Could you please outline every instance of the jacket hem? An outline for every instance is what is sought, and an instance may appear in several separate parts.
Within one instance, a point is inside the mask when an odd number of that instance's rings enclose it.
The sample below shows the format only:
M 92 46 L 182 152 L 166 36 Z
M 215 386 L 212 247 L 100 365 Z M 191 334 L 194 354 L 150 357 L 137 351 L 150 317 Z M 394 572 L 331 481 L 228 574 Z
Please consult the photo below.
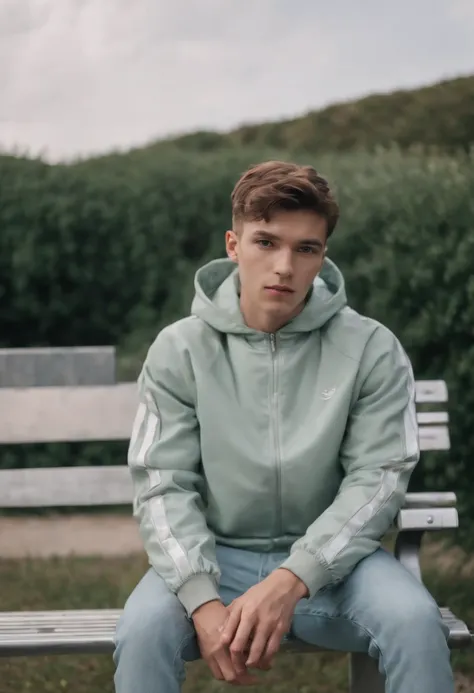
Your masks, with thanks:
M 207 573 L 200 573 L 192 576 L 181 586 L 177 592 L 177 596 L 187 613 L 188 617 L 191 617 L 193 612 L 205 603 L 215 600 L 220 600 L 220 598 L 216 583 L 212 576 Z
M 297 549 L 282 563 L 280 567 L 289 570 L 305 583 L 309 593 L 309 598 L 314 597 L 316 593 L 331 581 L 331 577 L 328 567 L 323 564 L 319 561 L 310 553 L 301 549 Z

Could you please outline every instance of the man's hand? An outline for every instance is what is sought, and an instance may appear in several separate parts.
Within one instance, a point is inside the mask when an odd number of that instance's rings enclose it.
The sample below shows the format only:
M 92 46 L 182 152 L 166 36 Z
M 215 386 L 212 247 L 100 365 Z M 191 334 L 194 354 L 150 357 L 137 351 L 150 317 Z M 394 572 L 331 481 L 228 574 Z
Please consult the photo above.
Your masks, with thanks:
M 300 599 L 308 596 L 308 590 L 305 584 L 289 570 L 277 569 L 260 583 L 252 587 L 229 605 L 229 617 L 222 633 L 221 642 L 230 649 L 232 663 L 239 671 L 244 667 L 271 668 L 273 658 L 279 650 L 283 636 L 289 631 L 295 607 Z
M 215 678 L 236 685 L 252 685 L 259 682 L 258 678 L 250 675 L 245 665 L 236 666 L 231 658 L 228 646 L 224 644 L 221 638 L 222 629 L 229 616 L 229 611 L 220 601 L 214 600 L 199 607 L 192 615 L 200 649 L 201 655 L 208 665 Z

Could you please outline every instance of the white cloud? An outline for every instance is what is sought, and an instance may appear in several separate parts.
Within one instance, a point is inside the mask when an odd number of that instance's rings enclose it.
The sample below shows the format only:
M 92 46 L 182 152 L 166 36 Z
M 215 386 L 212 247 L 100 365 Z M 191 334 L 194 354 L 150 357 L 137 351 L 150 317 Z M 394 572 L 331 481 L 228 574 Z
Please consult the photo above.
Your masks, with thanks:
M 18 145 L 35 153 L 45 149 L 52 159 L 135 145 L 163 135 L 202 127 L 229 128 L 242 122 L 289 116 L 338 100 L 374 91 L 419 84 L 474 69 L 474 16 L 469 13 L 467 0 L 421 0 L 389 6 L 373 0 L 357 5 L 347 0 L 323 4 L 308 0 L 200 0 L 199 4 L 183 0 L 99 0 L 0 0 L 0 145 L 7 147 Z

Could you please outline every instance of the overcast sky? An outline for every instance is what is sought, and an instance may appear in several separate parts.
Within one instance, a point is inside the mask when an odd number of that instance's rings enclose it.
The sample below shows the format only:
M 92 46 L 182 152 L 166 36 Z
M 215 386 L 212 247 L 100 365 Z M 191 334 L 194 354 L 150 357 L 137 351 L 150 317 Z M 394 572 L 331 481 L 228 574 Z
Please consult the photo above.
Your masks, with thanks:
M 239 124 L 297 115 L 333 102 L 371 93 L 431 83 L 446 77 L 474 73 L 474 0 L 360 0 L 166 0 L 0 0 L 0 148 L 42 153 L 51 160 L 140 145 L 162 136 L 205 128 L 227 130 Z

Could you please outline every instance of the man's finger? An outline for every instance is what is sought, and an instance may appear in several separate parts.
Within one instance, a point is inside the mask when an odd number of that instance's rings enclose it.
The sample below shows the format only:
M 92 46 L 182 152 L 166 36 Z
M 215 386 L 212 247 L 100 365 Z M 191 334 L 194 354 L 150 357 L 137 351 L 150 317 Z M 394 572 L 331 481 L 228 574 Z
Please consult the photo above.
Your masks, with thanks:
M 230 683 L 236 683 L 238 678 L 237 672 L 235 670 L 228 654 L 223 650 L 215 655 L 215 659 L 222 673 L 225 680 Z
M 229 647 L 232 655 L 239 655 L 249 650 L 249 642 L 254 626 L 253 618 L 241 614 L 240 621 L 233 639 Z
M 246 664 L 249 667 L 255 666 L 259 663 L 262 656 L 267 646 L 269 638 L 269 634 L 266 629 L 260 625 L 256 630 L 251 646 L 249 656 L 247 659 Z
M 234 685 L 250 685 L 258 683 L 258 678 L 252 676 L 246 671 L 240 674 L 235 670 L 228 652 L 223 650 L 214 656 L 219 667 L 223 674 L 224 679 L 228 682 Z
M 207 663 L 210 669 L 212 674 L 216 680 L 224 680 L 225 678 L 219 665 L 217 661 L 214 657 L 213 657 L 209 659 Z
M 241 674 L 248 673 L 248 670 L 246 666 L 246 661 L 249 651 L 248 647 L 242 652 L 234 652 L 229 650 L 232 663 L 238 673 Z
M 238 606 L 234 605 L 223 627 L 221 633 L 221 642 L 226 645 L 229 645 L 232 641 L 234 637 L 240 622 L 241 610 Z
M 260 664 L 261 668 L 266 670 L 270 669 L 273 665 L 273 659 L 279 650 L 281 645 L 282 639 L 278 630 L 273 632 L 268 641 L 264 652 L 260 660 Z

